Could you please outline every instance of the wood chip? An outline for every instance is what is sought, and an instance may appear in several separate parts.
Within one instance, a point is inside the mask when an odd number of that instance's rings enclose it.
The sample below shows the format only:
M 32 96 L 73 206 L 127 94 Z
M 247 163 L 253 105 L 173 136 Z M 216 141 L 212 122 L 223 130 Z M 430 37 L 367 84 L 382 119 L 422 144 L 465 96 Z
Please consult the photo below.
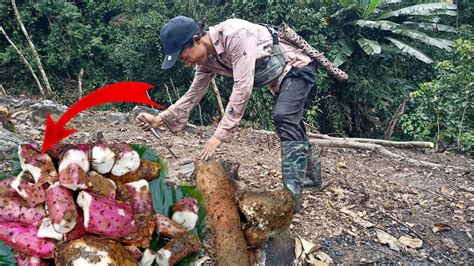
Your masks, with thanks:
M 376 229 L 377 235 L 377 237 L 380 243 L 383 244 L 388 244 L 391 249 L 396 251 L 400 251 L 402 248 L 398 241 L 395 237 L 384 231 Z
M 449 225 L 441 223 L 436 223 L 432 228 L 433 233 L 441 232 L 450 230 L 452 228 Z
M 423 245 L 423 241 L 419 239 L 413 238 L 407 236 L 403 236 L 398 239 L 398 241 L 399 243 L 407 247 L 415 249 L 421 248 Z

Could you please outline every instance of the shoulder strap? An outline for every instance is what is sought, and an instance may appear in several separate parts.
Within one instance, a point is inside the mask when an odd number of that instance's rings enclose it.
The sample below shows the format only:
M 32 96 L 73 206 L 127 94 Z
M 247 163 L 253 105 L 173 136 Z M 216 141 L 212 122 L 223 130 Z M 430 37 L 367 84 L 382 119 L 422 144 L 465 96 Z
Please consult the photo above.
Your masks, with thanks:
M 273 43 L 273 45 L 279 45 L 279 35 L 277 30 L 274 29 L 276 28 L 272 25 L 261 23 L 259 25 L 265 26 L 270 33 L 272 37 Z

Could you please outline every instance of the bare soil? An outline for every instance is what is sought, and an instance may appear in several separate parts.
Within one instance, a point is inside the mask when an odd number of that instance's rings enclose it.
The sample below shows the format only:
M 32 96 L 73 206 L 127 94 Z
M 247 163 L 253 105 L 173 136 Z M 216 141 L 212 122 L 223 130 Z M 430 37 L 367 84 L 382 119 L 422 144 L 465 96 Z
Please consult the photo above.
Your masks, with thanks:
M 291 227 L 292 235 L 320 245 L 320 249 L 331 257 L 334 263 L 395 263 L 424 262 L 440 264 L 474 264 L 474 243 L 472 239 L 474 216 L 474 175 L 472 171 L 459 171 L 448 168 L 438 169 L 420 167 L 381 156 L 371 151 L 348 149 L 324 148 L 322 154 L 324 189 L 320 192 L 304 192 L 302 210 L 294 216 Z M 81 118 L 68 124 L 68 128 L 75 128 L 79 131 L 64 141 L 72 143 L 87 143 L 95 140 L 97 133 L 102 132 L 106 141 L 145 144 L 164 156 L 170 168 L 170 182 L 193 182 L 183 167 L 196 157 L 214 131 L 214 127 L 199 127 L 198 133 L 185 132 L 177 137 L 164 129 L 159 129 L 160 141 L 149 132 L 145 132 L 126 119 L 127 115 L 108 111 L 87 111 Z M 273 189 L 282 187 L 280 167 L 280 147 L 277 137 L 249 129 L 241 129 L 233 141 L 220 147 L 215 157 L 240 162 L 239 177 L 248 188 Z M 16 99 L 6 103 L 15 116 L 12 120 L 17 133 L 40 143 L 44 132 L 44 123 L 32 121 L 29 111 L 30 100 Z M 436 153 L 425 150 L 403 150 L 388 148 L 393 152 L 421 160 L 474 169 L 474 159 L 451 153 Z M 396 252 L 377 238 L 376 229 L 382 230 L 397 238 L 404 236 L 420 239 L 424 242 L 421 248 L 403 248 Z M 450 230 L 435 233 L 431 230 L 439 223 L 449 225 Z M 8 160 L 0 162 L 0 172 L 8 171 L 12 167 Z M 169 145 L 176 158 L 164 147 Z

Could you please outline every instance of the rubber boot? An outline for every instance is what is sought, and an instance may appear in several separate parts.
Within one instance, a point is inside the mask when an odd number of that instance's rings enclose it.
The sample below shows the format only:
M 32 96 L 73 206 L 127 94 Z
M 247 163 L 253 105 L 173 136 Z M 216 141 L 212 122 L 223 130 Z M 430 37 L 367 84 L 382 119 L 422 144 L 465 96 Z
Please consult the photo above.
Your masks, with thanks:
M 296 213 L 300 207 L 300 202 L 301 194 L 303 190 L 303 184 L 306 177 L 306 172 L 308 156 L 309 145 L 309 141 L 282 141 L 281 146 L 282 170 L 283 182 L 285 186 L 291 193 L 294 201 L 294 209 Z
M 310 143 L 309 145 L 308 158 L 306 174 L 306 178 L 304 182 L 304 190 L 320 191 L 322 186 L 321 163 L 319 145 Z

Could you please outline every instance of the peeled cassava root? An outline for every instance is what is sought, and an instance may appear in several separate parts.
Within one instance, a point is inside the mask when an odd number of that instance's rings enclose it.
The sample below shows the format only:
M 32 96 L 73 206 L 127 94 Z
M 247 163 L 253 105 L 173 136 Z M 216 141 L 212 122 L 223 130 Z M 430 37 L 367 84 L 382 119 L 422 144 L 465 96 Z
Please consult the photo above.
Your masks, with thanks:
M 221 163 L 214 162 L 209 163 L 199 160 L 195 163 L 196 175 L 196 185 L 203 197 L 208 219 L 214 238 L 214 244 L 216 261 L 218 265 L 250 265 L 247 255 L 247 245 L 245 241 L 243 233 L 240 227 L 240 219 L 235 197 L 235 189 Z

